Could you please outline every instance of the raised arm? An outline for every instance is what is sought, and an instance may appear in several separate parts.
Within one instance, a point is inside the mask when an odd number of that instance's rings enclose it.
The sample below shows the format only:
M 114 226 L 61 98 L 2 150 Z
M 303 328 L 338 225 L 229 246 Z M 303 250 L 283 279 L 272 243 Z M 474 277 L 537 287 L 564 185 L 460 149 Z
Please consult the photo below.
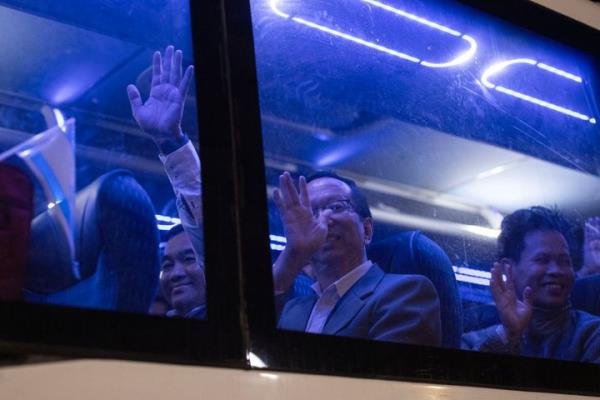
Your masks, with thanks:
M 163 57 L 159 51 L 154 53 L 152 61 L 152 77 L 149 98 L 144 102 L 136 85 L 128 85 L 127 90 L 133 116 L 141 129 L 151 137 L 160 152 L 159 157 L 163 164 L 176 196 L 178 213 L 184 227 L 189 236 L 198 257 L 203 256 L 202 203 L 200 161 L 194 148 L 182 129 L 181 124 L 186 96 L 190 86 L 194 67 L 189 65 L 183 74 L 182 63 L 183 56 L 181 50 L 175 50 L 173 46 L 168 46 Z
M 531 321 L 532 307 L 532 287 L 526 287 L 520 301 L 517 297 L 512 275 L 512 266 L 508 263 L 495 262 L 491 270 L 492 274 L 490 284 L 491 291 L 501 320 L 501 325 L 495 325 L 479 330 L 468 332 L 462 335 L 461 344 L 462 349 L 509 354 L 518 354 L 520 350 L 520 338 Z

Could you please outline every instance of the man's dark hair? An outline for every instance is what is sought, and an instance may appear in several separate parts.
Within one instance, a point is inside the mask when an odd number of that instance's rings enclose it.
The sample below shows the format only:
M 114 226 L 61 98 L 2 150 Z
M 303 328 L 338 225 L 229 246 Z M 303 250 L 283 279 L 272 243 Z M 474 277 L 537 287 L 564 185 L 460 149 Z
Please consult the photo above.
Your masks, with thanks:
M 174 237 L 184 232 L 183 226 L 180 224 L 176 224 L 178 225 L 175 225 L 166 233 L 164 241 L 167 242 L 173 238 Z
M 555 208 L 551 209 L 541 206 L 536 206 L 526 209 L 520 209 L 506 216 L 503 220 L 501 226 L 501 232 L 498 238 L 498 257 L 502 258 L 506 257 L 519 263 L 521 254 L 525 247 L 524 239 L 527 234 L 534 231 L 556 231 L 562 234 L 568 244 L 570 253 L 572 252 L 574 242 L 572 232 L 572 226 L 565 216 L 562 215 L 559 210 Z
M 346 178 L 339 175 L 332 171 L 319 171 L 307 177 L 307 183 L 320 178 L 332 178 L 343 182 L 349 186 L 351 190 L 351 198 L 350 200 L 353 207 L 357 214 L 363 218 L 372 218 L 367 199 L 363 193 L 352 179 Z
M 177 224 L 172 227 L 166 234 L 164 239 L 164 243 L 166 243 L 178 235 L 184 233 L 188 234 L 183 228 L 182 224 Z M 204 269 L 204 248 L 203 235 L 200 240 L 201 240 L 201 248 L 196 248 L 192 247 L 196 256 L 200 258 L 197 259 L 198 264 Z M 198 253 L 199 250 L 202 253 Z

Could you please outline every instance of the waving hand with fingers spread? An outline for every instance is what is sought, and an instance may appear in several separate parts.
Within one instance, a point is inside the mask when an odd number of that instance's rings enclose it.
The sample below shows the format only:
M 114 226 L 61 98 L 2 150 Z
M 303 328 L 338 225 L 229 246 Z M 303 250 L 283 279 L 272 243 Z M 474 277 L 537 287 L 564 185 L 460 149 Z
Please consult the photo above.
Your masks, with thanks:
M 201 187 L 200 161 L 195 149 L 182 130 L 181 124 L 186 97 L 193 74 L 193 66 L 188 66 L 183 74 L 182 67 L 182 50 L 175 50 L 173 46 L 168 46 L 163 57 L 159 51 L 154 53 L 152 61 L 152 80 L 148 99 L 144 102 L 137 87 L 133 85 L 128 85 L 127 92 L 133 116 L 141 129 L 150 136 L 160 151 L 159 157 L 163 164 L 176 196 L 176 204 L 183 226 L 191 241 L 198 260 L 203 258 L 202 196 Z
M 517 343 L 530 322 L 532 314 L 532 301 L 531 296 L 532 290 L 530 287 L 526 287 L 522 296 L 522 300 L 518 299 L 512 275 L 512 265 L 505 263 L 501 263 L 495 262 L 491 271 L 492 275 L 490 283 L 493 298 L 494 298 L 507 339 L 512 343 Z M 506 280 L 503 279 L 503 273 L 505 274 Z
M 491 270 L 490 288 L 500 317 L 501 324 L 489 326 L 480 330 L 470 331 L 463 334 L 461 347 L 465 349 L 513 354 L 519 354 L 521 345 L 521 339 L 532 319 L 533 310 L 532 289 L 527 285 L 522 294 L 522 300 L 518 297 L 512 274 L 512 265 L 506 259 L 500 262 L 495 262 Z
M 315 216 L 311 208 L 308 194 L 306 180 L 302 175 L 299 179 L 299 190 L 297 190 L 289 172 L 285 172 L 279 177 L 280 187 L 274 191 L 274 200 L 281 216 L 287 242 L 286 247 L 275 263 L 273 275 L 276 292 L 286 292 L 292 284 L 294 279 L 300 271 L 309 261 L 312 255 L 322 247 L 326 240 L 328 231 L 327 220 L 331 210 L 326 210 Z
M 133 115 L 142 130 L 150 135 L 161 151 L 165 154 L 179 147 L 186 142 L 186 138 L 181 128 L 181 123 L 185 100 L 193 74 L 193 66 L 188 66 L 182 74 L 182 50 L 175 51 L 174 46 L 168 46 L 165 51 L 164 59 L 158 51 L 154 53 L 152 64 L 152 78 L 149 98 L 144 102 L 137 87 L 133 84 L 126 87 Z
M 325 242 L 328 230 L 326 221 L 329 210 L 326 210 L 317 217 L 313 214 L 308 197 L 306 180 L 302 175 L 299 179 L 299 192 L 295 188 L 290 173 L 286 172 L 280 178 L 280 188 L 275 190 L 274 195 L 274 199 L 281 216 L 287 240 L 287 247 L 291 250 L 308 258 L 320 248 Z
M 583 251 L 583 266 L 577 273 L 578 277 L 584 277 L 600 273 L 600 217 L 596 216 L 588 219 L 585 223 L 584 228 Z

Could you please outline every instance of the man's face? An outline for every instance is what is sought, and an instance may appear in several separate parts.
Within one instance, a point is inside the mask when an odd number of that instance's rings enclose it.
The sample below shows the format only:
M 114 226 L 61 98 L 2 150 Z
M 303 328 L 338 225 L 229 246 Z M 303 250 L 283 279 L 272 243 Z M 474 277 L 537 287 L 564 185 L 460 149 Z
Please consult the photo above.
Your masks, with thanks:
M 311 263 L 325 265 L 331 262 L 342 262 L 356 266 L 363 262 L 365 247 L 370 241 L 372 236 L 372 222 L 370 218 L 363 218 L 356 213 L 350 203 L 351 197 L 351 188 L 343 182 L 333 178 L 326 177 L 313 180 L 308 183 L 308 192 L 311 206 L 314 211 L 333 204 L 348 206 L 343 211 L 331 213 L 328 219 L 328 232 L 326 241 L 319 251 L 313 255 Z
M 167 243 L 165 249 L 165 253 L 161 263 L 160 284 L 164 295 L 167 300 L 180 315 L 184 315 L 195 307 L 197 307 L 205 303 L 205 291 L 206 283 L 203 265 L 197 261 L 190 241 L 186 233 L 183 232 L 171 238 Z
M 514 265 L 513 277 L 518 296 L 522 296 L 524 289 L 529 285 L 532 289 L 532 299 L 535 306 L 550 308 L 562 307 L 567 303 L 574 281 L 574 272 L 571 261 L 568 245 L 562 234 L 557 231 L 539 230 L 526 234 L 524 241 L 524 248 L 519 262 Z

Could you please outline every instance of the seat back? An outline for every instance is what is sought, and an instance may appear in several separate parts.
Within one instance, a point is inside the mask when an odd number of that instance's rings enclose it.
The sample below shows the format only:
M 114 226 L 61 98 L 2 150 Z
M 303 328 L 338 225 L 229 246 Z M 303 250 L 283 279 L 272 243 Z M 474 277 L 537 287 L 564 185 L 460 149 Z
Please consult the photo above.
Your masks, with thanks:
M 28 176 L 18 168 L 0 162 L 0 300 L 20 300 L 24 280 L 28 243 L 29 245 L 30 228 L 33 211 L 33 186 Z
M 576 279 L 571 296 L 572 307 L 595 315 L 600 315 L 600 275 L 593 275 L 587 277 Z
M 478 305 L 474 305 L 463 310 L 463 327 L 465 332 L 480 330 L 501 323 L 499 314 L 495 304 L 480 304 Z
M 376 263 L 387 273 L 424 275 L 433 283 L 440 299 L 442 331 L 442 345 L 446 347 L 455 348 L 460 346 L 460 338 L 463 332 L 462 317 L 462 306 L 455 277 L 450 260 L 443 250 L 434 242 L 418 231 L 406 231 L 392 236 L 381 241 L 370 245 L 368 249 L 368 255 L 371 260 Z
M 148 195 L 129 172 L 122 170 L 115 170 L 100 177 L 77 194 L 75 220 L 75 244 L 78 263 L 75 269 L 63 256 L 65 243 L 53 236 L 52 222 L 48 217 L 35 219 L 33 229 L 41 243 L 51 243 L 58 248 L 51 252 L 45 244 L 35 245 L 32 249 L 32 258 L 27 273 L 27 300 L 37 302 L 111 310 L 138 312 L 147 312 L 158 288 L 159 260 L 158 244 L 159 237 L 155 219 L 155 212 Z M 38 251 L 46 251 L 42 258 Z

